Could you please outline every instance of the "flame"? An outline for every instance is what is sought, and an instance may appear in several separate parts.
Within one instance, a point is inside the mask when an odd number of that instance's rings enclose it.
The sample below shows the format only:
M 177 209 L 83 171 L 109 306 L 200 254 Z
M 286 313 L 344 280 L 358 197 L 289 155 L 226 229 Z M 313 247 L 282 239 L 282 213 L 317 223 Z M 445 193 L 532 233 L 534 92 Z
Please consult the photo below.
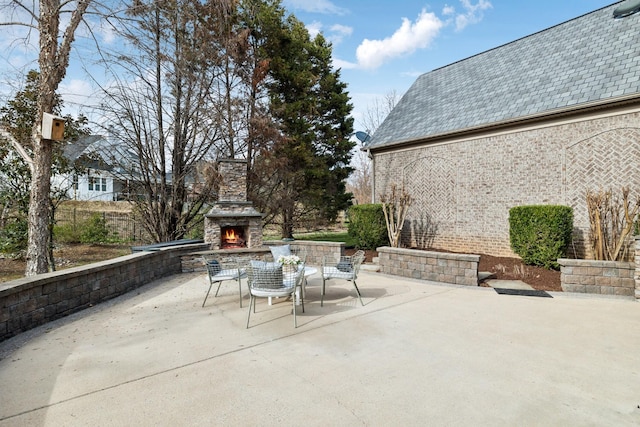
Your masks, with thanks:
M 237 240 L 238 240 L 238 236 L 236 234 L 234 229 L 229 229 L 225 231 L 225 240 L 229 242 L 233 242 Z

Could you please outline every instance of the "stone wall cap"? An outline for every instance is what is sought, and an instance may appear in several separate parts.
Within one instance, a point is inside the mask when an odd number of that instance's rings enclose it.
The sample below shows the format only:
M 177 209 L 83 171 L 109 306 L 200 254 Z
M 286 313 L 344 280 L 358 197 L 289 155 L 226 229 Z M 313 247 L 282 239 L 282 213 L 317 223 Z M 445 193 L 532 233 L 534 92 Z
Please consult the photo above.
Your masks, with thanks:
M 204 215 L 205 217 L 210 218 L 236 218 L 241 217 L 254 218 L 252 217 L 259 218 L 263 218 L 265 215 L 252 208 L 250 210 L 241 212 L 232 212 L 217 210 L 216 211 L 214 207 L 210 212 Z
M 222 159 L 218 159 L 218 163 L 247 163 L 247 160 L 245 159 L 231 158 L 220 158 Z
M 633 262 L 610 261 L 600 260 L 573 259 L 560 258 L 556 261 L 562 266 L 586 266 L 590 267 L 613 268 L 622 268 L 635 269 L 635 263 Z
M 386 246 L 384 247 L 379 247 L 375 250 L 379 252 L 400 254 L 435 258 L 479 262 L 480 259 L 480 255 L 455 253 L 447 252 L 431 251 L 419 249 L 395 248 Z
M 323 246 L 336 247 L 343 246 L 346 244 L 343 242 L 321 241 L 301 240 L 286 241 L 277 240 L 267 240 L 262 243 L 268 245 L 282 245 L 289 244 L 293 246 L 299 245 L 300 246 Z

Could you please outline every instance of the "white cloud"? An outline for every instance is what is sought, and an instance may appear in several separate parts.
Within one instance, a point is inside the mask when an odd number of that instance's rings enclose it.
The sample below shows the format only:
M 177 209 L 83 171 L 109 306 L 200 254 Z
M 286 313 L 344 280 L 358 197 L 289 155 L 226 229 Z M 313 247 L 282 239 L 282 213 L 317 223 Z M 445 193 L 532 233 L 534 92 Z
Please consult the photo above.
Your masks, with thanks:
M 341 43 L 344 38 L 350 36 L 353 32 L 353 28 L 345 25 L 335 24 L 330 29 L 328 33 L 327 38 L 334 46 Z
M 112 44 L 116 40 L 118 36 L 114 28 L 109 24 L 102 21 L 99 28 L 99 33 L 101 37 L 103 42 L 107 44 Z
M 390 37 L 380 40 L 372 40 L 366 39 L 357 47 L 356 54 L 359 66 L 363 68 L 373 69 L 378 67 L 390 59 L 412 53 L 418 49 L 422 49 L 428 47 L 437 35 L 444 24 L 434 13 L 427 13 L 424 8 L 414 23 L 406 18 L 402 18 L 402 24 L 398 30 Z
M 95 107 L 99 102 L 91 85 L 87 80 L 77 79 L 73 79 L 69 80 L 65 79 L 60 85 L 58 91 L 63 100 L 64 108 L 63 114 L 67 113 L 76 116 L 85 109 Z
M 456 25 L 456 31 L 460 31 L 464 29 L 467 25 L 471 24 L 476 23 L 482 20 L 483 16 L 483 11 L 489 9 L 493 7 L 491 3 L 487 0 L 479 0 L 477 4 L 473 4 L 468 0 L 460 0 L 465 11 L 463 14 L 458 14 L 455 19 Z
M 358 64 L 351 62 L 339 59 L 340 58 L 333 58 L 332 61 L 333 68 L 338 69 L 353 69 L 358 68 Z
M 338 6 L 329 0 L 286 0 L 283 2 L 287 9 L 298 9 L 307 12 L 314 13 L 331 14 L 344 15 L 348 13 L 347 9 Z
M 306 25 L 306 28 L 309 33 L 311 38 L 315 38 L 318 34 L 322 33 L 326 40 L 331 43 L 335 46 L 339 44 L 343 41 L 344 37 L 351 35 L 353 32 L 353 28 L 351 27 L 338 24 L 333 25 L 328 31 L 323 31 L 323 24 L 317 21 L 315 21 L 310 24 Z
M 315 21 L 310 24 L 307 24 L 306 27 L 307 31 L 308 31 L 311 38 L 312 39 L 316 37 L 320 32 L 321 34 L 322 28 L 323 26 L 321 22 Z
M 449 16 L 455 14 L 455 9 L 453 6 L 445 5 L 443 8 L 442 14 L 446 16 Z

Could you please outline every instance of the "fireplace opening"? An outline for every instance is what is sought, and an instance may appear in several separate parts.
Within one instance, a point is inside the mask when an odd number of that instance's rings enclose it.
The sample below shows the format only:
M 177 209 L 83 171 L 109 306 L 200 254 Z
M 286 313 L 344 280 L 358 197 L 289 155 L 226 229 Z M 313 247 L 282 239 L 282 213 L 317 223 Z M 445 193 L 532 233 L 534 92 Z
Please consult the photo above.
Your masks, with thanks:
M 227 227 L 221 227 L 221 249 L 243 248 L 247 247 L 245 235 L 245 228 L 241 226 L 231 226 Z

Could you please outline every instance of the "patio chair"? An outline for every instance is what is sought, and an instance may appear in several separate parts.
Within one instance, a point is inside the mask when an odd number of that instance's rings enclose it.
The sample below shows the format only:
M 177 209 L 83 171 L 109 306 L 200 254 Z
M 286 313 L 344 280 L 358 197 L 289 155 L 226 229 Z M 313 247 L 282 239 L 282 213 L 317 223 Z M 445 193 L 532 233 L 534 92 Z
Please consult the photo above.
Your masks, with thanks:
M 253 312 L 256 312 L 256 298 L 291 297 L 293 307 L 294 325 L 297 329 L 296 304 L 296 292 L 297 288 L 302 288 L 302 282 L 304 278 L 304 269 L 302 264 L 296 271 L 288 272 L 283 272 L 283 267 L 280 263 L 260 261 L 251 261 L 246 267 L 248 281 L 247 281 L 250 293 L 250 303 L 247 321 L 247 330 L 249 327 L 250 317 L 253 304 Z M 302 292 L 300 292 L 303 313 L 304 311 L 304 302 Z
M 365 252 L 360 250 L 351 256 L 340 256 L 339 259 L 323 257 L 322 266 L 322 280 L 321 303 L 322 307 L 325 293 L 325 282 L 332 279 L 342 279 L 352 282 L 356 291 L 358 297 L 362 305 L 364 306 L 359 289 L 358 288 L 356 282 L 360 267 L 365 258 Z
M 291 252 L 293 255 L 297 255 L 300 259 L 302 263 L 306 263 L 307 261 L 307 249 L 303 247 L 298 247 L 296 248 L 291 248 Z
M 306 263 L 307 253 L 307 249 L 304 247 L 293 247 L 289 244 L 284 245 L 269 246 L 271 257 L 274 262 L 281 256 L 295 255 L 299 257 L 302 263 Z
M 238 282 L 240 306 L 242 308 L 242 298 L 241 279 L 247 276 L 244 269 L 241 268 L 238 262 L 234 260 L 228 261 L 222 261 L 215 259 L 202 258 L 206 266 L 208 274 L 210 285 L 202 305 L 204 307 L 209 294 L 214 284 L 217 283 L 218 285 L 214 296 L 217 297 L 221 285 L 223 281 L 228 281 L 233 280 Z

